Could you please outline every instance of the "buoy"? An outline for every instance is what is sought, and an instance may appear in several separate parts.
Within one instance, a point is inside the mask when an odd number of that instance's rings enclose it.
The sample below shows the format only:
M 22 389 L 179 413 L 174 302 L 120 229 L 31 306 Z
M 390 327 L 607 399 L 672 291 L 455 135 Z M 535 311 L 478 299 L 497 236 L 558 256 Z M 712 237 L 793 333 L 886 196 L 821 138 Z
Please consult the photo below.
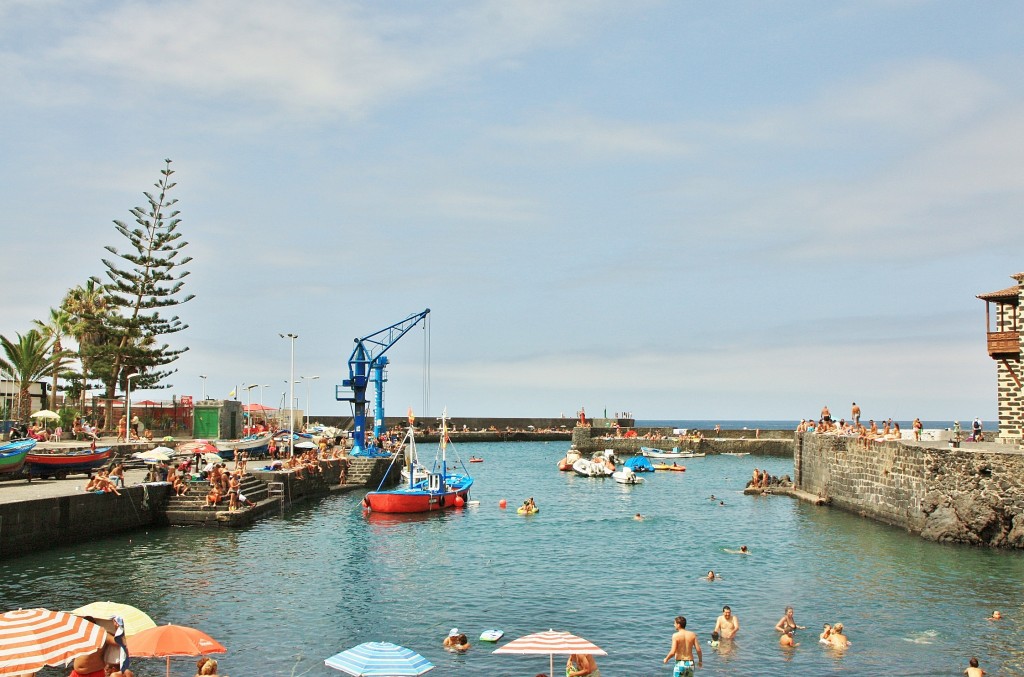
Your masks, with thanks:
M 455 506 L 460 508 L 464 506 L 465 505 L 465 501 L 461 495 L 457 495 L 455 499 Z
M 506 509 L 507 505 L 507 503 L 506 499 L 501 499 L 499 502 L 499 508 L 502 509 Z

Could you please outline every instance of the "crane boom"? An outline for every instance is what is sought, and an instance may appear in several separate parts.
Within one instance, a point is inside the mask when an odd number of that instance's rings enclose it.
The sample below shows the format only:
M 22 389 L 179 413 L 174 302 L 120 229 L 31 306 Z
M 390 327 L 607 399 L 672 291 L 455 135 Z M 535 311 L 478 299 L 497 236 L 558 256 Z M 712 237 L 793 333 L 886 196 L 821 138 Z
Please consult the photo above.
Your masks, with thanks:
M 366 389 L 371 380 L 375 386 L 374 435 L 376 439 L 384 430 L 383 385 L 385 381 L 383 372 L 388 363 L 385 353 L 412 328 L 425 319 L 431 311 L 427 308 L 385 328 L 363 337 L 354 339 L 356 344 L 348 361 L 349 376 L 336 391 L 336 401 L 350 401 L 354 404 L 353 455 L 361 455 L 365 450 L 365 429 Z M 343 396 L 341 388 L 351 389 L 351 396 Z

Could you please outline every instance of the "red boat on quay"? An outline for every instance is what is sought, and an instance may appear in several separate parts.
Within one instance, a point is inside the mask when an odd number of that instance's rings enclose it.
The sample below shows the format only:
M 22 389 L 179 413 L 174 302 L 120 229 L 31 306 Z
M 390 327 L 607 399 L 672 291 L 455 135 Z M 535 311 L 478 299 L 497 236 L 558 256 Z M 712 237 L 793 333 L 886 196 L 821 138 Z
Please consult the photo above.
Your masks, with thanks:
M 413 421 L 411 415 L 409 431 L 404 444 L 406 465 L 409 469 L 407 485 L 390 490 L 369 491 L 363 500 L 363 506 L 373 513 L 420 513 L 437 511 L 464 506 L 469 499 L 469 491 L 473 481 L 463 465 L 464 474 L 449 472 L 446 455 L 448 435 L 446 411 L 442 416 L 441 434 L 438 455 L 432 468 L 427 472 L 426 479 L 419 479 L 413 469 L 417 463 Z
M 94 450 L 89 449 L 73 451 L 30 451 L 26 457 L 26 463 L 30 476 L 34 478 L 44 478 L 53 477 L 57 479 L 64 479 L 70 474 L 88 474 L 105 465 L 112 455 L 111 446 Z

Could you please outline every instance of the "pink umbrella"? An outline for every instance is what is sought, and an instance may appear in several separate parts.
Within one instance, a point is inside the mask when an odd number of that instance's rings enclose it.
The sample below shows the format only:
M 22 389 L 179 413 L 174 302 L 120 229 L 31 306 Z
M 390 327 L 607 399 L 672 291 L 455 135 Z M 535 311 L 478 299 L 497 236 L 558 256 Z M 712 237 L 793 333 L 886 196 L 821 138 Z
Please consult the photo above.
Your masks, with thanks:
M 550 674 L 554 675 L 553 658 L 554 654 L 574 654 L 607 655 L 605 651 L 587 640 L 567 632 L 556 631 L 552 629 L 518 638 L 495 650 L 493 654 L 548 654 L 550 658 Z

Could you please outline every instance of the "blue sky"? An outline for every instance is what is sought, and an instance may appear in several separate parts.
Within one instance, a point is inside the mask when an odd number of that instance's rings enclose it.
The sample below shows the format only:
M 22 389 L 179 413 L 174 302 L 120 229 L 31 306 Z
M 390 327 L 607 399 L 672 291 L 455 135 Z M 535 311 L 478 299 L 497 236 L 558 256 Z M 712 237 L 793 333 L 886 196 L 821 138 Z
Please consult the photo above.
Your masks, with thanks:
M 172 340 L 189 346 L 168 389 L 147 396 L 200 395 L 204 373 L 210 395 L 222 396 L 241 383 L 271 384 L 263 399 L 276 406 L 289 378 L 289 345 L 278 333 L 296 332 L 296 375 L 319 375 L 310 396 L 314 414 L 345 414 L 349 404 L 334 401 L 334 387 L 345 377 L 353 340 L 430 307 L 430 402 L 423 404 L 423 335 L 417 330 L 392 349 L 386 401 L 390 413 L 447 407 L 453 415 L 553 416 L 630 410 L 639 418 L 798 418 L 860 402 L 866 417 L 995 418 L 995 367 L 985 350 L 984 304 L 974 295 L 1009 286 L 1024 266 L 1024 6 L 1017 2 L 974 3 L 883 0 L 851 2 L 347 2 L 0 0 L 0 223 L 3 235 L 4 336 L 25 331 L 72 287 L 101 272 L 103 245 L 123 245 L 114 228 L 157 179 L 164 158 L 173 158 L 195 299 L 179 309 L 190 328 Z

